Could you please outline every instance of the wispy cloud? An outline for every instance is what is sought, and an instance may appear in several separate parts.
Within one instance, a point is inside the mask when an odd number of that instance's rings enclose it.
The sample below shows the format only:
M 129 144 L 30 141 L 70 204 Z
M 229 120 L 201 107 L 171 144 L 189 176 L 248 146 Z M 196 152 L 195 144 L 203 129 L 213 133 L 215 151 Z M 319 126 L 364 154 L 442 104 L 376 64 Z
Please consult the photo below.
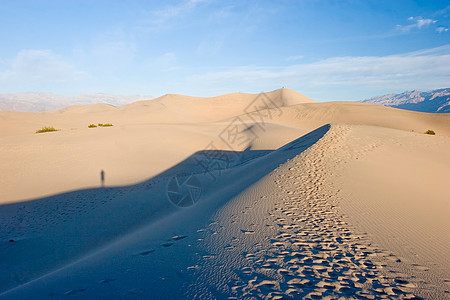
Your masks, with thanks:
M 139 27 L 145 30 L 160 30 L 169 28 L 173 24 L 176 19 L 188 14 L 195 10 L 200 4 L 209 2 L 211 0 L 184 0 L 176 4 L 171 5 L 167 5 L 162 8 L 147 12 L 147 18 Z
M 87 78 L 87 74 L 84 72 L 79 70 L 74 66 L 68 62 L 62 57 L 48 50 L 21 50 L 7 65 L 6 70 L 0 72 L 0 83 L 3 85 L 13 85 L 19 83 L 35 84 L 54 83 L 58 83 L 81 80 Z
M 131 33 L 123 26 L 116 26 L 114 27 L 99 33 L 93 38 L 91 44 L 86 47 L 86 51 L 95 59 L 96 64 L 109 71 L 119 70 L 132 62 L 138 50 L 137 44 Z
M 292 61 L 299 60 L 305 57 L 302 55 L 296 55 L 294 56 L 290 56 L 284 59 L 287 61 Z
M 97 42 L 93 47 L 90 52 L 97 59 L 96 63 L 104 66 L 108 66 L 108 69 L 115 69 L 119 68 L 128 64 L 133 60 L 136 50 L 136 45 L 122 40 L 118 40 L 114 41 Z M 111 65 L 112 61 L 114 63 Z
M 110 78 L 118 76 L 135 63 L 135 59 L 139 49 L 139 45 L 133 34 L 127 30 L 126 26 L 122 25 L 116 25 L 104 30 L 93 33 L 85 43 L 79 44 L 72 50 L 72 56 L 75 62 L 92 73 L 101 72 L 102 79 Z
M 242 66 L 219 72 L 211 72 L 194 76 L 189 80 L 204 85 L 220 85 L 237 86 L 244 85 L 259 91 L 271 86 L 288 86 L 302 90 L 305 87 L 312 90 L 332 88 L 344 88 L 348 91 L 357 88 L 366 88 L 381 87 L 385 90 L 394 90 L 400 87 L 411 88 L 425 88 L 438 86 L 448 86 L 450 74 L 449 68 L 450 62 L 450 44 L 445 46 L 416 52 L 385 56 L 356 56 L 334 57 L 307 64 L 296 64 L 284 67 L 246 66 Z
M 423 17 L 419 16 L 417 17 L 410 17 L 409 16 L 408 21 L 412 22 L 412 24 L 406 25 L 396 25 L 396 29 L 399 31 L 404 32 L 409 32 L 413 29 L 415 28 L 420 29 L 428 26 L 437 22 L 437 20 L 429 19 L 424 19 Z
M 147 60 L 147 65 L 152 68 L 158 71 L 166 72 L 178 70 L 180 68 L 177 64 L 178 59 L 177 55 L 173 52 L 167 52 L 155 58 L 148 61 Z
M 209 23 L 218 23 L 226 21 L 230 18 L 229 17 L 233 15 L 233 11 L 237 8 L 235 6 L 229 5 L 227 6 L 221 7 L 217 9 L 211 13 L 210 14 L 207 19 Z
M 436 31 L 439 33 L 442 33 L 450 31 L 448 30 L 450 29 L 443 27 L 438 27 L 437 29 L 436 27 Z
M 446 14 L 450 13 L 450 5 L 449 5 L 443 9 L 439 10 L 434 14 L 436 15 L 448 15 Z
M 204 56 L 208 56 L 215 55 L 220 51 L 223 46 L 224 42 L 228 35 L 227 33 L 216 33 L 215 36 L 203 39 L 199 44 L 197 48 L 197 51 L 198 55 Z

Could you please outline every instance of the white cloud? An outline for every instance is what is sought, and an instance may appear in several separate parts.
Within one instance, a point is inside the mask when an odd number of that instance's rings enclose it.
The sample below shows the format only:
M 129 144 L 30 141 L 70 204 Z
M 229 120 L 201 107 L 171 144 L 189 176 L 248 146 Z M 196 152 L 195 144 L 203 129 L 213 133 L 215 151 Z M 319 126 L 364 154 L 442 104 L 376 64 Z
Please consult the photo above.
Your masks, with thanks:
M 49 50 L 21 50 L 14 59 L 10 60 L 7 64 L 6 70 L 0 72 L 0 82 L 4 85 L 14 85 L 18 83 L 25 85 L 30 84 L 59 83 L 80 80 L 86 78 L 87 74 L 77 69 L 63 58 L 60 56 L 53 53 Z
M 428 27 L 428 26 L 437 22 L 437 20 L 429 19 L 425 19 L 420 16 L 416 17 L 409 17 L 408 20 L 413 23 L 409 25 L 396 25 L 396 29 L 399 31 L 404 32 L 408 32 L 415 28 L 422 29 L 420 28 Z
M 242 66 L 220 72 L 211 72 L 194 76 L 189 79 L 199 85 L 218 87 L 222 85 L 240 87 L 244 86 L 248 89 L 259 90 L 264 90 L 268 87 L 276 87 L 287 86 L 301 91 L 305 89 L 315 90 L 322 89 L 346 89 L 349 96 L 354 88 L 360 89 L 380 87 L 385 90 L 394 90 L 400 87 L 411 88 L 430 88 L 448 86 L 450 75 L 450 45 L 415 52 L 385 56 L 359 56 L 333 57 L 312 63 L 304 64 L 296 64 L 282 67 Z
M 447 32 L 450 30 L 447 28 L 443 27 L 440 27 L 436 28 L 436 31 L 439 33 Z

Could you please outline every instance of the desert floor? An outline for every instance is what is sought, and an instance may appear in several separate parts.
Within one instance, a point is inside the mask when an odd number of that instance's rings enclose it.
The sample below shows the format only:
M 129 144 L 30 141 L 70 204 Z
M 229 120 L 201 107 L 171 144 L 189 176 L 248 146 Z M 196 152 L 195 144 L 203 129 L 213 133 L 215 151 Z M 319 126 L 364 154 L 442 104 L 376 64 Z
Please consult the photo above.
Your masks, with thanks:
M 283 89 L 257 95 L 238 93 L 209 98 L 169 95 L 120 107 L 104 105 L 80 106 L 39 113 L 0 112 L 0 299 L 106 298 L 167 299 L 233 299 L 402 298 L 450 299 L 450 114 L 432 114 L 413 112 L 360 103 L 346 102 L 318 103 L 292 90 Z M 35 134 L 42 126 L 53 126 L 60 131 Z M 88 128 L 89 124 L 110 123 L 115 126 Z M 435 130 L 436 136 L 423 134 L 428 129 Z

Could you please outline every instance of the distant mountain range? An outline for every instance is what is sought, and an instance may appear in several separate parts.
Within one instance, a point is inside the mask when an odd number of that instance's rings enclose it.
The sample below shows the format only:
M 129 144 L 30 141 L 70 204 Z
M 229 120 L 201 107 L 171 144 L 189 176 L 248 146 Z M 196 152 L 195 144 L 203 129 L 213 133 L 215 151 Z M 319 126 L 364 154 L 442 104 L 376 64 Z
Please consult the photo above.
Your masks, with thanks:
M 121 106 L 142 100 L 147 100 L 155 98 L 151 96 L 143 96 L 137 95 L 127 96 L 103 94 L 104 93 L 89 94 L 72 97 L 67 97 L 50 93 L 41 93 L 29 92 L 27 93 L 5 94 L 0 94 L 0 111 L 11 111 L 34 112 L 38 112 L 63 108 L 68 106 L 77 105 L 88 105 L 100 103 L 110 104 L 116 106 Z
M 438 89 L 426 92 L 412 90 L 414 91 L 407 91 L 400 94 L 389 94 L 360 101 L 361 102 L 375 104 L 408 110 L 433 113 L 450 113 L 450 88 L 445 88 L 443 89 Z

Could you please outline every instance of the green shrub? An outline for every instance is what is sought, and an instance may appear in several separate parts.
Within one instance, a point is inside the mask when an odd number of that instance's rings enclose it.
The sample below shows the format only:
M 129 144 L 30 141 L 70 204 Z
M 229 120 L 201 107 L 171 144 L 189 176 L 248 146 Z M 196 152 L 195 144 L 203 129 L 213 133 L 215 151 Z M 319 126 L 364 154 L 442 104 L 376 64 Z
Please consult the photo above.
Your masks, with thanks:
M 35 133 L 40 133 L 51 132 L 58 131 L 60 130 L 53 128 L 55 127 L 50 126 L 46 126 L 41 129 L 37 130 L 36 131 Z
M 98 126 L 94 124 L 90 124 L 89 126 L 88 124 L 88 128 L 95 128 Z
M 428 130 L 424 133 L 426 134 L 433 135 L 435 135 L 435 132 L 432 130 Z
M 110 127 L 114 125 L 110 123 L 104 123 L 106 124 L 100 123 L 99 122 L 98 126 L 103 127 Z

